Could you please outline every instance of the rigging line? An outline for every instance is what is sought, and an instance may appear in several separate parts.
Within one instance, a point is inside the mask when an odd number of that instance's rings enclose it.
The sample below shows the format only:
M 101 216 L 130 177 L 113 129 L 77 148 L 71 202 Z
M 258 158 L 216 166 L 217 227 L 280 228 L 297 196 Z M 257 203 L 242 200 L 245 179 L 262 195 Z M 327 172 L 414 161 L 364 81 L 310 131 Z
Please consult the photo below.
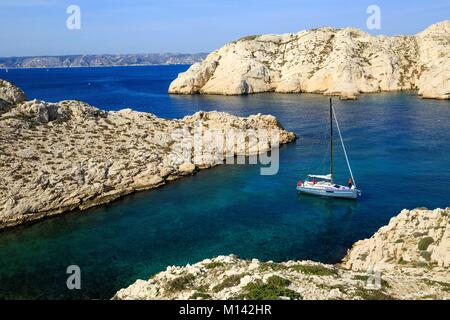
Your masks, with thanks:
M 332 108 L 333 115 L 335 120 L 341 143 L 345 157 L 349 170 L 353 183 L 356 189 L 356 184 L 350 165 L 346 150 L 342 137 L 338 121 L 335 113 L 334 108 Z

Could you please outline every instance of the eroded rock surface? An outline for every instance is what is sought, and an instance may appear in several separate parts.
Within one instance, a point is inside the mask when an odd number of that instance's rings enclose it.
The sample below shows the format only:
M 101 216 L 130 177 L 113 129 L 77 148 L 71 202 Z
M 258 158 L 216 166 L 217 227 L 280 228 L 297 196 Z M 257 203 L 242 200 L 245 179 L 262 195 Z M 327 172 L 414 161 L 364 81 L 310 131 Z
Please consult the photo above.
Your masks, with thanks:
M 415 36 L 373 36 L 354 28 L 336 29 L 327 27 L 289 34 L 250 36 L 228 44 L 210 54 L 204 61 L 193 65 L 172 82 L 169 89 L 169 93 L 190 94 L 199 93 L 232 95 L 272 91 L 290 93 L 303 92 L 322 93 L 330 95 L 338 95 L 344 99 L 354 99 L 359 93 L 418 89 L 420 95 L 427 98 L 450 99 L 450 21 L 444 21 L 433 25 Z
M 246 155 L 269 150 L 276 137 L 281 144 L 293 141 L 296 135 L 282 129 L 275 117 L 268 115 L 254 115 L 244 118 L 221 112 L 199 112 L 179 120 L 163 119 L 149 113 L 138 112 L 127 109 L 115 112 L 106 112 L 79 101 L 64 101 L 52 103 L 36 100 L 26 102 L 22 91 L 6 81 L 0 81 L 0 96 L 7 106 L 0 114 L 0 229 L 76 209 L 84 209 L 111 201 L 126 194 L 160 186 L 171 180 L 193 173 L 197 170 L 221 164 L 225 155 Z M 215 138 L 228 135 L 230 130 L 246 132 L 250 138 L 239 143 L 220 145 Z M 203 133 L 200 145 L 193 146 L 195 135 L 198 131 Z M 258 130 L 265 130 L 268 135 L 257 135 Z M 223 155 L 215 151 L 223 147 Z
M 279 263 L 240 259 L 233 255 L 206 259 L 198 263 L 181 267 L 171 266 L 147 280 L 138 280 L 127 288 L 121 289 L 115 294 L 114 299 L 313 299 L 450 299 L 450 283 L 449 256 L 450 208 L 444 209 L 428 210 L 424 209 L 404 210 L 387 225 L 383 227 L 369 239 L 356 242 L 340 265 L 330 265 L 309 261 L 291 261 Z
M 422 208 L 411 210 L 404 210 L 398 215 L 390 220 L 389 224 L 381 228 L 369 239 L 359 241 L 354 244 L 348 255 L 344 259 L 343 266 L 355 270 L 366 270 L 371 267 L 381 270 L 394 269 L 400 266 L 434 265 L 448 268 L 450 274 L 450 209 L 440 209 L 430 210 Z
M 14 104 L 22 102 L 26 100 L 26 96 L 22 90 L 11 83 L 0 79 L 0 113 L 6 111 L 8 107 L 9 107 Z

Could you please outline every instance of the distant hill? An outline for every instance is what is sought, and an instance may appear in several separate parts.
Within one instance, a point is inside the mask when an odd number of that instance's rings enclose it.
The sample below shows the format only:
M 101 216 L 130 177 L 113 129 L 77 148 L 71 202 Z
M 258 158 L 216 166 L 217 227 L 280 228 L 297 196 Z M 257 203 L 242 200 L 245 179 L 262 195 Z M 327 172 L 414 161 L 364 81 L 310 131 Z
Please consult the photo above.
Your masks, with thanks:
M 207 55 L 207 53 L 184 54 L 182 53 L 151 53 L 149 54 L 111 54 L 89 55 L 75 55 L 53 56 L 10 57 L 0 57 L 0 68 L 43 68 L 66 67 L 87 67 L 110 66 L 124 66 L 147 65 L 176 64 L 191 64 L 202 61 Z

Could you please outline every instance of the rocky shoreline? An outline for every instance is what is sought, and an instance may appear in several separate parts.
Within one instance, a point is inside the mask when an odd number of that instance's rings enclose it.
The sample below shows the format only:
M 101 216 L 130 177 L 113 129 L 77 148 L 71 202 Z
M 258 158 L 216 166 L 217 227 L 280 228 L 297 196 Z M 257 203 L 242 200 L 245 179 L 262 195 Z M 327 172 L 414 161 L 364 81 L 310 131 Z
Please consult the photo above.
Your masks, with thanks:
M 182 267 L 171 266 L 147 280 L 138 280 L 127 288 L 119 290 L 112 299 L 124 300 L 135 299 L 142 300 L 165 299 L 253 299 L 302 299 L 309 300 L 336 299 L 343 300 L 360 299 L 367 300 L 400 299 L 450 299 L 450 208 L 430 210 L 422 207 L 412 210 L 404 210 L 397 216 L 392 218 L 388 225 L 381 228 L 369 239 L 356 242 L 339 265 L 329 265 L 311 261 L 263 262 L 256 259 L 250 260 L 243 260 L 233 255 L 217 257 Z
M 450 99 L 450 21 L 447 20 L 433 25 L 413 36 L 372 36 L 365 32 L 354 28 L 337 29 L 328 27 L 279 35 L 272 34 L 246 37 L 230 43 L 208 55 L 205 60 L 192 66 L 171 83 L 169 92 L 176 94 L 215 94 L 234 95 L 264 92 L 297 93 L 305 92 L 339 96 L 343 99 L 355 99 L 359 93 L 366 93 L 386 91 L 418 90 L 418 94 L 424 98 Z
M 239 117 L 221 112 L 199 112 L 181 119 L 161 119 L 152 114 L 125 109 L 115 112 L 106 112 L 79 101 L 64 101 L 52 103 L 37 100 L 29 101 L 21 90 L 9 82 L 0 79 L 0 230 L 74 210 L 82 210 L 110 202 L 118 198 L 134 192 L 158 187 L 168 182 L 194 173 L 198 170 L 222 164 L 225 156 L 251 155 L 269 151 L 274 145 L 292 142 L 296 138 L 294 133 L 285 131 L 274 116 L 260 114 L 247 117 Z M 247 134 L 242 141 L 236 141 L 230 133 L 241 132 Z M 231 142 L 223 145 L 218 137 Z M 264 131 L 267 135 L 257 135 Z M 202 140 L 197 144 L 196 137 Z

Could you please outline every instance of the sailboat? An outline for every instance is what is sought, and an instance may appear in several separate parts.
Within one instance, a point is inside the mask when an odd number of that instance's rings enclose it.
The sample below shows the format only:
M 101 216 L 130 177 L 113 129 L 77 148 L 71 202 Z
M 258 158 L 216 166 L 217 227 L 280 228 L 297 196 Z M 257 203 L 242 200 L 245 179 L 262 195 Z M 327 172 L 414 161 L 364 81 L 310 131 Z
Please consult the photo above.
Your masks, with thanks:
M 361 196 L 361 191 L 357 189 L 355 181 L 341 133 L 334 109 L 332 104 L 332 100 L 330 97 L 330 174 L 308 174 L 304 182 L 298 180 L 297 187 L 297 192 L 302 193 L 321 196 L 337 198 L 342 198 L 355 199 Z M 334 118 L 341 143 L 350 175 L 350 179 L 348 181 L 348 186 L 336 184 L 334 180 L 334 156 L 333 133 L 333 118 Z

